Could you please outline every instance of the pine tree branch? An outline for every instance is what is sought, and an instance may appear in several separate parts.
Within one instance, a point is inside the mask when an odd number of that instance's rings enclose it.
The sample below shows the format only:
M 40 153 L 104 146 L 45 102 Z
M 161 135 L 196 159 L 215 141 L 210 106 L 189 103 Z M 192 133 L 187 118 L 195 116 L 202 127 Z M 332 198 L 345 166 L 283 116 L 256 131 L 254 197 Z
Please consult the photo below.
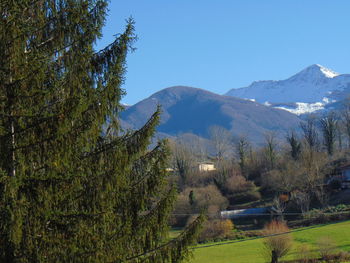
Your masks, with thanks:
M 68 11 L 66 10 L 61 10 L 56 14 L 58 15 L 49 18 L 47 23 L 41 27 L 39 28 L 38 28 L 32 32 L 27 32 L 16 36 L 8 42 L 5 44 L 8 46 L 12 45 L 15 41 L 19 39 L 24 37 L 28 37 L 28 35 L 33 35 L 42 31 L 46 28 L 52 27 L 52 23 L 56 21 L 56 22 L 60 20 L 62 17 L 62 13 L 66 13 Z M 106 8 L 105 1 L 97 1 L 96 5 L 89 11 L 88 10 L 88 15 L 96 14 L 98 13 L 97 10 L 100 9 Z M 79 24 L 87 18 L 85 17 L 81 17 L 80 20 L 76 21 L 76 24 Z M 42 0 L 36 0 L 38 1 L 34 1 L 34 2 L 38 2 Z
M 199 215 L 201 216 L 197 217 L 191 225 L 176 238 L 169 241 L 161 245 L 149 250 L 134 256 L 129 257 L 124 261 L 133 261 L 136 259 L 144 258 L 143 261 L 146 259 L 143 257 L 149 257 L 153 255 L 154 253 L 158 253 L 161 251 L 166 251 L 168 247 L 175 248 L 173 247 L 178 247 L 178 252 L 179 252 L 184 249 L 188 245 L 193 243 L 194 242 L 194 238 L 199 229 L 200 226 L 204 220 L 204 215 Z M 117 263 L 117 261 L 113 261 L 110 263 Z M 185 245 L 183 243 L 187 244 Z

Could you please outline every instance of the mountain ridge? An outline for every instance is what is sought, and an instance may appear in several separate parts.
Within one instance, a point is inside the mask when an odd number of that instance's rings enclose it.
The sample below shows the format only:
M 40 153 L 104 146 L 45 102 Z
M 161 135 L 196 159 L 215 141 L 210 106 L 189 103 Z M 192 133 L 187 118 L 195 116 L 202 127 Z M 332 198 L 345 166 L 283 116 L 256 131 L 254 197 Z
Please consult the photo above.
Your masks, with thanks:
M 175 136 L 182 133 L 192 133 L 202 137 L 208 137 L 208 130 L 210 126 L 218 125 L 230 130 L 235 136 L 246 135 L 254 142 L 263 142 L 265 133 L 274 132 L 282 134 L 299 125 L 300 119 L 296 116 L 285 111 L 268 107 L 258 103 L 229 96 L 221 95 L 205 90 L 197 88 L 182 86 L 174 86 L 159 91 L 147 98 L 130 107 L 121 114 L 121 120 L 127 128 L 136 129 L 140 128 L 152 114 L 159 103 L 162 107 L 161 122 L 157 130 L 160 134 L 167 134 L 170 136 Z
M 254 81 L 249 86 L 230 90 L 224 95 L 238 97 L 244 99 L 250 99 L 266 105 L 286 110 L 298 115 L 300 114 L 309 113 L 324 109 L 325 105 L 335 102 L 341 98 L 336 94 L 340 94 L 343 91 L 349 89 L 350 92 L 350 74 L 340 74 L 318 64 L 313 64 L 290 77 L 284 80 L 272 80 Z

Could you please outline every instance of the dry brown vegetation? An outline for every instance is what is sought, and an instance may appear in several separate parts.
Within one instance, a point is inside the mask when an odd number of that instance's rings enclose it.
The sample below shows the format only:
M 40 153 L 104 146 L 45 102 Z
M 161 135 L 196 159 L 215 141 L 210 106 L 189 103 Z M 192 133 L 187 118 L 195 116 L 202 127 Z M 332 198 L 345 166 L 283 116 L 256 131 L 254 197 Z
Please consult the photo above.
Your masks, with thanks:
M 292 246 L 292 237 L 289 232 L 289 228 L 284 222 L 280 221 L 272 221 L 266 225 L 264 229 L 264 234 L 267 236 L 264 240 L 264 251 L 265 255 L 271 263 L 278 263 L 280 258 L 286 255 L 290 250 Z
M 234 225 L 231 220 L 225 220 L 216 219 L 212 220 L 208 220 L 204 225 L 201 233 L 199 237 L 199 242 L 203 242 L 208 240 L 223 239 L 228 238 L 232 236 L 232 230 L 234 229 Z

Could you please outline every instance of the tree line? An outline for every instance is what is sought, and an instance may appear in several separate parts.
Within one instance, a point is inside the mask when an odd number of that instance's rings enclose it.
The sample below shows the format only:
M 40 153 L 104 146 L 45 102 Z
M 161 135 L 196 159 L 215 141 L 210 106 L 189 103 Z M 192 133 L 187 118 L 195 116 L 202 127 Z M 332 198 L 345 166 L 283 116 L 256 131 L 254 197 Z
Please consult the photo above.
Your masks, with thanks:
M 338 180 L 329 180 L 340 173 L 340 167 L 348 163 L 350 150 L 350 103 L 346 100 L 341 109 L 317 115 L 310 115 L 301 120 L 299 126 L 285 134 L 267 133 L 264 138 L 264 142 L 258 145 L 251 142 L 247 135 L 233 136 L 231 131 L 219 126 L 213 126 L 208 129 L 208 139 L 200 138 L 192 134 L 183 134 L 172 140 L 172 160 L 169 164 L 174 170 L 174 179 L 177 183 L 180 194 L 175 207 L 176 214 L 181 214 L 185 216 L 175 216 L 172 223 L 176 225 L 184 225 L 191 218 L 185 214 L 194 214 L 203 209 L 207 209 L 209 216 L 213 215 L 211 220 L 217 219 L 220 211 L 228 209 L 235 209 L 267 205 L 272 205 L 281 212 L 286 211 L 306 213 L 313 208 L 326 208 L 330 203 L 337 204 L 334 198 L 341 186 Z M 199 171 L 198 163 L 211 161 L 217 168 L 213 171 Z

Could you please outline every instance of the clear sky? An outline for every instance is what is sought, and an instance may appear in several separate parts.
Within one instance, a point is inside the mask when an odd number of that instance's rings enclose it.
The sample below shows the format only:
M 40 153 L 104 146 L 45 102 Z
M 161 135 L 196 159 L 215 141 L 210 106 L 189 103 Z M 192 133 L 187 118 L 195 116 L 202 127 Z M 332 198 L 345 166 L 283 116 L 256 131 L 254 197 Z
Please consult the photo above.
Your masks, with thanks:
M 284 79 L 312 64 L 320 64 L 340 73 L 350 73 L 350 0 L 151 0 L 111 0 L 109 15 L 103 32 L 104 36 L 97 46 L 98 49 L 113 41 L 113 35 L 122 31 L 127 18 L 132 16 L 136 23 L 136 32 L 139 39 L 135 44 L 137 50 L 128 57 L 128 71 L 124 88 L 128 92 L 122 102 L 129 104 L 133 104 L 164 88 L 177 85 L 183 85 L 205 89 L 220 94 L 226 93 L 229 89 L 243 87 L 257 80 L 277 80 Z

